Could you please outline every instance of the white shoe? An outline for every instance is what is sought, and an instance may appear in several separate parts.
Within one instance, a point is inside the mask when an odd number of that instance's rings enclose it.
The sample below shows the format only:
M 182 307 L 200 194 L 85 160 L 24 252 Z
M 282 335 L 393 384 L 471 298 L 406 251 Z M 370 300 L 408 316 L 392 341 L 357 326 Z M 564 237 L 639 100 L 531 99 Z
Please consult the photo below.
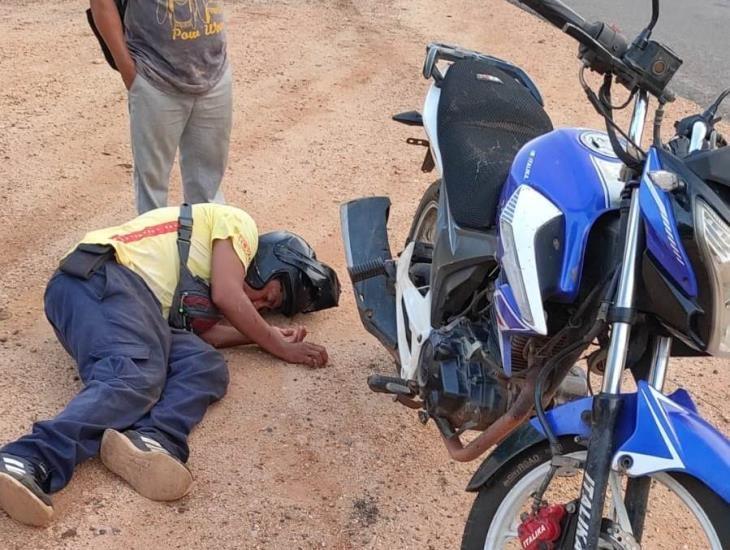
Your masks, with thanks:
M 154 501 L 172 501 L 180 499 L 190 491 L 193 479 L 191 473 L 181 461 L 174 457 L 157 441 L 148 435 L 132 430 L 122 433 L 108 428 L 103 435 L 100 455 L 102 461 L 107 468 L 130 484 L 140 494 Z

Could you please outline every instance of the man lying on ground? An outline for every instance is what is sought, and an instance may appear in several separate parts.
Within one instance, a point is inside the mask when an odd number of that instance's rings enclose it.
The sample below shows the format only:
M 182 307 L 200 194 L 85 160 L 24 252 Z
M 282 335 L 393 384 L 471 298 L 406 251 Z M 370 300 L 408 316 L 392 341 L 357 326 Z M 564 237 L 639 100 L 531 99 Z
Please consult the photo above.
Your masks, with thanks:
M 289 315 L 337 306 L 340 286 L 333 270 L 317 260 L 313 250 L 298 236 L 282 231 L 258 236 L 256 225 L 245 211 L 218 203 L 155 209 L 121 226 L 88 233 L 51 278 L 45 293 L 45 312 L 60 342 L 76 362 L 84 387 L 57 417 L 34 424 L 32 432 L 0 449 L 0 508 L 22 524 L 45 525 L 54 517 L 50 495 L 67 485 L 77 464 L 99 453 L 104 464 L 146 498 L 165 501 L 179 499 L 189 491 L 193 478 L 185 465 L 189 452 L 186 439 L 194 426 L 202 419 L 209 405 L 224 396 L 230 378 L 224 358 L 215 348 L 253 343 L 287 362 L 322 368 L 328 359 L 325 347 L 303 341 L 307 333 L 304 327 L 279 328 L 268 324 L 257 311 L 268 309 Z

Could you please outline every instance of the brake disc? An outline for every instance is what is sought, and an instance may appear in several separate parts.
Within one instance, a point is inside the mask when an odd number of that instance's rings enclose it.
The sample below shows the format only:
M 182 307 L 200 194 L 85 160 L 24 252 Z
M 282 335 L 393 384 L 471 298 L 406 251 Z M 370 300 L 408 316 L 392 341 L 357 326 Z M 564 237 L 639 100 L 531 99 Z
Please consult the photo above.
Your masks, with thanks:
M 599 541 L 598 548 L 602 550 L 641 550 L 641 546 L 631 534 L 621 529 L 618 524 L 604 519 L 604 523 Z

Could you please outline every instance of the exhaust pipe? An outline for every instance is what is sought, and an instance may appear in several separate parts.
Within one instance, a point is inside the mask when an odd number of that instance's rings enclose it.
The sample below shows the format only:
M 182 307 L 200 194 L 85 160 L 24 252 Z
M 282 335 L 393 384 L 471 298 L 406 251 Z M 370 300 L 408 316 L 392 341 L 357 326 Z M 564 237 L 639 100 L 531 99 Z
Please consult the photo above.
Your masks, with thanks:
M 495 445 L 502 441 L 513 431 L 529 418 L 533 409 L 533 397 L 535 385 L 540 368 L 538 367 L 528 371 L 524 387 L 513 404 L 507 412 L 472 441 L 465 446 L 458 435 L 449 438 L 441 431 L 443 440 L 451 458 L 460 462 L 469 462 L 479 457 Z

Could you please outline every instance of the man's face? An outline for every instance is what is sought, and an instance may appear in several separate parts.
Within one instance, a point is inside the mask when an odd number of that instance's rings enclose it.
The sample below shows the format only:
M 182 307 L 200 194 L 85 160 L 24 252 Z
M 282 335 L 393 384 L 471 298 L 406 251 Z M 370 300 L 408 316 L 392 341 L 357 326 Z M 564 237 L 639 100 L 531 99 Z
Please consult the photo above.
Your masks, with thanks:
M 254 289 L 244 282 L 244 290 L 256 309 L 260 311 L 267 310 L 274 311 L 280 308 L 284 301 L 284 289 L 279 279 L 273 279 L 266 284 L 262 289 Z

